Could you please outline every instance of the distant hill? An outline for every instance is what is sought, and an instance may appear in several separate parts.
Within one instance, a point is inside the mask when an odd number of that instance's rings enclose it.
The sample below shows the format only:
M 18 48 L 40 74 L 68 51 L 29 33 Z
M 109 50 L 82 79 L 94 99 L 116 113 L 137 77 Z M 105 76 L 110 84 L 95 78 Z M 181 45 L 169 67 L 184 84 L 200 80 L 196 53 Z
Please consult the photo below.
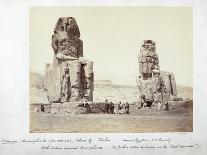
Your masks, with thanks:
M 30 88 L 30 103 L 36 104 L 37 103 L 48 103 L 47 95 L 43 88 L 44 88 L 44 79 L 43 75 L 39 74 L 40 73 L 30 72 L 29 76 Z
M 29 74 L 29 78 L 30 88 L 36 88 L 40 89 L 44 87 L 44 79 L 43 75 L 40 74 L 35 72 L 30 72 Z
M 102 101 L 106 99 L 117 102 L 120 101 L 136 102 L 137 100 L 138 89 L 137 86 L 123 85 L 113 85 L 113 84 L 109 86 L 107 85 L 101 85 L 96 86 L 95 84 L 94 96 L 94 100 L 97 101 Z M 193 88 L 185 86 L 179 85 L 177 85 L 177 97 L 182 97 L 180 98 L 192 100 L 193 98 Z
M 193 100 L 193 88 L 191 87 L 181 85 L 177 85 L 177 93 L 178 95 L 176 96 L 181 97 L 184 99 L 188 99 Z
M 107 80 L 98 80 L 94 82 L 94 101 L 103 101 L 106 99 L 108 99 L 110 101 L 117 102 L 119 101 L 136 102 L 137 98 L 137 95 L 138 91 L 137 86 L 127 85 L 116 85 L 111 82 L 113 81 Z M 44 76 L 38 73 L 32 72 L 30 74 L 30 90 L 33 97 L 31 98 L 35 98 L 35 101 L 37 101 L 39 96 L 41 100 L 45 100 L 45 98 L 46 94 L 44 93 L 42 88 L 44 87 Z M 184 99 L 193 99 L 193 88 L 185 86 L 179 85 L 177 85 L 177 87 L 178 97 L 182 97 Z M 42 98 L 41 96 L 42 93 Z
M 137 88 L 137 86 L 133 85 L 121 85 L 113 84 L 113 82 L 109 80 L 95 80 L 94 83 L 94 87 L 97 88 L 107 88 L 105 87 L 112 88 Z
M 101 84 L 105 85 L 109 84 L 112 85 L 112 81 L 110 80 L 95 80 L 94 83 L 97 84 Z

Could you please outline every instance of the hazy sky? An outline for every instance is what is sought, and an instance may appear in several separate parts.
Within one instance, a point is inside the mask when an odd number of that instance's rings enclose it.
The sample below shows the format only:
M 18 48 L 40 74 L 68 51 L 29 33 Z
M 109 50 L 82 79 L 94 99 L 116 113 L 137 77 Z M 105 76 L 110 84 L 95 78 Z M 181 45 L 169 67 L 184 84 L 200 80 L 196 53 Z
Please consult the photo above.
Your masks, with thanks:
M 76 20 L 80 30 L 83 43 L 84 55 L 87 59 L 94 61 L 94 68 L 95 80 L 102 79 L 112 80 L 115 84 L 136 84 L 136 77 L 139 73 L 138 66 L 138 53 L 143 40 L 148 39 L 154 40 L 157 44 L 157 52 L 159 56 L 161 70 L 163 70 L 175 73 L 175 77 L 178 84 L 193 86 L 193 29 L 192 8 L 176 7 L 40 7 L 34 7 L 30 9 L 30 60 L 30 70 L 43 74 L 45 63 L 52 63 L 53 59 L 53 51 L 51 45 L 51 38 L 56 23 L 59 17 L 74 17 Z

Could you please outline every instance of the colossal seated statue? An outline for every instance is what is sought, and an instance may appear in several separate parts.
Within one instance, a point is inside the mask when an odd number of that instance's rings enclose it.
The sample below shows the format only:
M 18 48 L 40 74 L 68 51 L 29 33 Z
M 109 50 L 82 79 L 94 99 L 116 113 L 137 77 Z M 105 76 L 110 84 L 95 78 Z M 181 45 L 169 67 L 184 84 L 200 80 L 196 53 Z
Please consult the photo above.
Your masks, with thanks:
M 59 18 L 57 22 L 54 30 L 54 34 L 52 36 L 52 43 L 51 43 L 53 50 L 54 54 L 53 67 L 47 65 L 45 73 L 46 73 L 45 77 L 46 81 L 46 86 L 48 91 L 48 95 L 53 102 L 61 102 L 78 101 L 84 98 L 89 101 L 93 101 L 93 83 L 94 79 L 93 68 L 93 62 L 85 59 L 83 56 L 83 43 L 80 37 L 80 31 L 75 19 L 72 17 L 62 17 L 64 18 Z M 51 69 L 52 68 L 50 75 L 49 73 Z
M 160 70 L 159 64 L 159 60 L 158 56 L 156 52 L 156 43 L 152 40 L 144 40 L 144 41 L 140 49 L 139 56 L 138 54 L 139 68 L 139 75 L 137 79 L 137 83 L 139 91 L 138 98 L 139 102 L 140 101 L 144 98 L 147 102 L 147 100 L 153 102 L 155 98 L 160 98 L 156 96 L 160 96 L 162 97 L 162 101 L 166 101 L 170 99 L 170 95 L 172 96 L 176 96 L 177 94 L 175 78 L 173 73 L 165 72 Z

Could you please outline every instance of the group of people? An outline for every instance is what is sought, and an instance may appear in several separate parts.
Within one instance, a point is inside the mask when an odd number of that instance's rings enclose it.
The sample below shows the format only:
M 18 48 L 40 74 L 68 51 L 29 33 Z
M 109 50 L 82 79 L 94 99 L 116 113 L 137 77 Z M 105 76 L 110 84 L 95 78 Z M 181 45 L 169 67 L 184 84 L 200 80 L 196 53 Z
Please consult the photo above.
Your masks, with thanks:
M 114 102 L 108 102 L 107 98 L 105 101 L 105 105 L 104 103 L 105 107 L 105 109 L 106 113 L 113 114 L 129 114 L 129 103 L 128 102 L 124 103 L 123 104 L 120 100 L 117 107 L 117 111 L 114 107 L 115 107 L 113 103 Z
M 114 106 L 113 102 L 108 102 L 107 98 L 104 103 L 104 112 L 108 114 L 114 114 Z
M 129 111 L 129 104 L 128 102 L 124 103 L 123 104 L 120 100 L 117 106 L 117 108 L 115 108 L 115 104 L 111 101 L 109 102 L 107 98 L 104 102 L 97 102 L 89 103 L 84 99 L 86 98 L 83 98 L 82 103 L 81 105 L 85 107 L 91 106 L 89 107 L 93 110 L 91 111 L 97 111 L 97 113 L 101 113 L 110 114 L 127 114 L 131 113 Z
M 128 102 L 124 103 L 121 103 L 121 100 L 118 105 L 118 109 L 117 114 L 129 114 L 130 113 L 129 110 L 129 103 Z
M 128 102 L 124 103 L 122 103 L 121 100 L 118 104 L 116 109 L 115 110 L 115 106 L 113 102 L 111 101 L 110 103 L 106 98 L 105 102 L 101 103 L 102 111 L 107 114 L 129 114 L 129 104 Z

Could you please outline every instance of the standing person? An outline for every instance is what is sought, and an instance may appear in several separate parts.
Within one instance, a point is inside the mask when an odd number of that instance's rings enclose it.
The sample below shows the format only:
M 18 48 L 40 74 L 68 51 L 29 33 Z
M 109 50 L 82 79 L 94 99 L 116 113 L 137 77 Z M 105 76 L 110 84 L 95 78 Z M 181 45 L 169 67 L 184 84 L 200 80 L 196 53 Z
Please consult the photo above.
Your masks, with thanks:
M 125 109 L 126 114 L 127 114 L 131 113 L 129 111 L 129 104 L 130 103 L 126 102 Z
M 113 102 L 110 102 L 109 104 L 109 108 L 108 112 L 111 114 L 114 114 L 114 106 Z
M 123 112 L 122 113 L 123 105 L 121 102 L 122 101 L 119 101 L 117 112 L 117 114 L 122 114 Z
M 122 101 L 119 101 L 118 108 L 118 110 L 121 110 L 123 107 L 122 103 L 120 102 Z
M 143 104 L 147 102 L 146 101 L 145 95 L 141 94 L 140 98 L 142 99 L 140 100 L 141 104 L 140 107 L 137 108 L 140 109 L 145 105 Z
M 45 112 L 44 105 L 41 105 L 41 112 L 45 113 L 43 112 Z
M 104 108 L 105 113 L 109 113 L 109 104 L 107 99 L 106 99 L 104 104 L 105 108 L 105 110 Z

